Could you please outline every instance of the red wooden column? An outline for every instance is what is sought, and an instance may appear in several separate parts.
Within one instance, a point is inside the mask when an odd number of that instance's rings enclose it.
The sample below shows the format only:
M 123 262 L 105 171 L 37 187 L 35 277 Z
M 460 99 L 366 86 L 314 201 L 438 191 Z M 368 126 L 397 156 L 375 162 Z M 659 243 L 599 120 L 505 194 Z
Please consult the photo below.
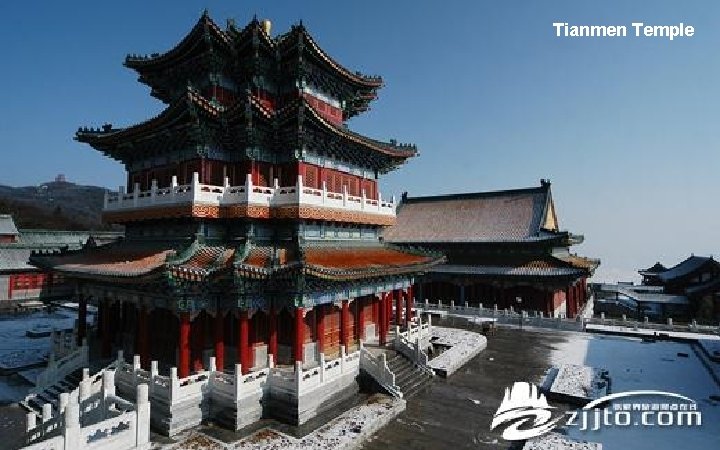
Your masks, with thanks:
M 412 310 L 413 306 L 413 296 L 414 294 L 413 289 L 413 285 L 410 285 L 407 290 L 406 305 L 405 323 L 407 327 L 412 318 L 413 314 Z
M 216 368 L 220 371 L 224 371 L 224 352 L 225 348 L 224 337 L 224 315 L 222 311 L 218 310 L 216 313 L 214 321 L 214 350 L 216 361 Z
M 395 299 L 395 325 L 402 325 L 403 319 L 403 295 L 402 289 L 397 289 L 393 291 Z
M 249 358 L 250 353 L 249 344 L 249 320 L 248 311 L 246 310 L 240 312 L 238 319 L 237 359 L 241 365 L 242 374 L 248 374 L 251 368 Z
M 576 296 L 573 294 L 575 293 L 574 286 L 571 285 L 567 288 L 565 293 L 566 297 L 566 310 L 568 318 L 574 318 L 574 311 Z
M 148 336 L 149 332 L 149 327 L 148 312 L 145 306 L 141 306 L 138 312 L 138 328 L 137 332 L 138 338 L 138 352 L 140 356 L 141 364 L 143 368 L 149 369 L 150 365 L 150 344 Z
M 293 347 L 294 355 L 294 362 L 303 362 L 303 358 L 304 330 L 304 316 L 303 318 L 304 308 L 302 307 L 297 307 L 295 313 L 295 338 Z
M 205 345 L 205 315 L 199 314 L 192 323 L 192 345 L 192 369 L 197 372 L 204 370 L 203 361 L 203 352 Z
M 345 348 L 346 352 L 348 351 L 349 343 L 349 315 L 348 300 L 342 300 L 341 321 L 341 326 L 340 335 L 341 343 Z
M 316 326 L 317 344 L 318 352 L 323 354 L 324 350 L 324 344 L 325 328 L 324 323 L 325 309 L 325 305 L 315 305 L 316 317 Z
M 379 339 L 379 345 L 386 345 L 386 320 L 387 310 L 385 298 L 385 294 L 381 293 L 379 299 L 375 298 L 378 304 L 378 317 L 377 327 Z
M 389 333 L 392 320 L 392 316 L 393 312 L 392 304 L 393 296 L 392 291 L 386 293 L 385 297 L 386 307 L 385 327 L 386 333 Z
M 178 345 L 179 349 L 178 374 L 178 378 L 187 378 L 190 374 L 190 333 L 191 327 L 190 316 L 186 313 L 182 313 L 179 318 L 179 336 Z
M 554 291 L 550 291 L 546 293 L 545 303 L 546 311 L 548 317 L 552 316 L 554 312 Z
M 87 297 L 81 293 L 79 293 L 78 322 L 77 345 L 80 346 L 87 334 Z
M 358 332 L 357 334 L 359 340 L 365 340 L 365 329 L 364 306 L 364 297 L 360 297 L 355 299 L 356 306 L 357 328 Z
M 274 302 L 271 303 L 269 318 L 269 326 L 268 353 L 273 355 L 273 359 L 276 364 L 277 362 L 277 314 Z
M 102 324 L 101 337 L 102 341 L 101 346 L 101 353 L 103 357 L 111 357 L 111 343 L 110 328 L 109 324 L 110 320 L 110 309 L 106 299 L 101 300 L 102 308 Z M 137 336 L 136 338 L 136 351 L 139 351 L 139 347 L 137 345 Z
M 373 295 L 371 304 L 372 310 L 372 322 L 375 324 L 376 334 L 379 334 L 379 321 L 380 323 L 379 314 L 379 301 L 377 297 Z

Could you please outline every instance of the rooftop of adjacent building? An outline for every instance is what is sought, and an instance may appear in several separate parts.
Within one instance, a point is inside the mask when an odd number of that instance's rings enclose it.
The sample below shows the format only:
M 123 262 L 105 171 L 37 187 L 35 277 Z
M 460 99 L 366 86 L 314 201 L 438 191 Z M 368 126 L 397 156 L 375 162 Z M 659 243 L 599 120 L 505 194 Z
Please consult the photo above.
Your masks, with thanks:
M 396 224 L 385 230 L 383 236 L 387 242 L 402 243 L 477 243 L 538 241 L 557 237 L 560 232 L 549 180 L 543 179 L 538 187 L 485 192 L 467 193 L 419 197 L 410 197 L 405 193 L 397 210 Z
M 80 249 L 87 245 L 103 245 L 120 239 L 124 234 L 119 232 L 72 231 L 60 230 L 18 229 L 11 214 L 0 214 L 0 271 L 11 271 L 32 270 L 37 268 L 29 263 L 30 256 L 35 252 L 48 253 L 59 251 L 63 249 L 75 250 Z M 2 237 L 12 237 L 3 241 Z

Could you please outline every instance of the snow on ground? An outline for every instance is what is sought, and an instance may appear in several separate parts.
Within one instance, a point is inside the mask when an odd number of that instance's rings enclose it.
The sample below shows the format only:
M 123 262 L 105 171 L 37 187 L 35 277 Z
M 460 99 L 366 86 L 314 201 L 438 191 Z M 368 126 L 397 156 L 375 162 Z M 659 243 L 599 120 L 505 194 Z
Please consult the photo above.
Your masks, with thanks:
M 76 312 L 62 309 L 51 313 L 41 311 L 25 314 L 18 314 L 0 315 L 0 368 L 20 368 L 44 363 L 48 356 L 50 345 L 50 337 L 31 338 L 26 336 L 26 331 L 36 327 L 46 326 L 56 329 L 67 329 L 72 328 L 77 316 Z M 13 375 L 11 376 L 0 376 L 0 404 L 13 402 L 23 398 L 29 387 L 20 377 Z
M 603 369 L 574 364 L 563 364 L 559 368 L 550 388 L 550 392 L 579 399 L 592 400 L 606 394 L 605 383 L 602 384 L 603 388 L 599 390 Z
M 602 444 L 590 442 L 583 442 L 571 440 L 564 436 L 558 433 L 551 432 L 540 437 L 527 441 L 521 450 L 602 450 Z
M 487 347 L 487 338 L 481 334 L 460 329 L 432 326 L 432 343 L 450 347 L 449 349 L 445 351 L 435 358 L 429 361 L 428 365 L 435 370 L 441 372 L 446 376 L 450 375 Z
M 659 426 L 650 427 L 633 425 L 622 427 L 603 426 L 597 431 L 581 431 L 576 427 L 567 427 L 568 437 L 577 440 L 600 442 L 607 448 L 631 448 L 641 450 L 668 450 L 678 448 L 713 449 L 720 448 L 720 402 L 710 400 L 710 395 L 720 395 L 720 389 L 688 343 L 667 341 L 644 342 L 639 338 L 577 333 L 562 333 L 568 337 L 564 342 L 557 344 L 551 352 L 551 365 L 577 364 L 608 369 L 611 385 L 611 393 L 635 390 L 661 390 L 688 396 L 696 401 L 701 412 L 703 425 L 699 427 Z M 638 397 L 626 400 L 630 402 L 658 403 L 658 399 Z
M 636 335 L 640 337 L 645 336 L 652 337 L 660 335 L 666 335 L 672 337 L 686 339 L 695 339 L 720 340 L 720 336 L 713 334 L 705 334 L 693 332 L 668 331 L 649 329 L 637 328 L 629 326 L 603 325 L 599 324 L 586 324 L 586 331 L 596 331 L 608 333 L 620 333 Z
M 50 344 L 50 337 L 30 338 L 26 336 L 26 331 L 34 328 L 47 327 L 54 329 L 68 329 L 73 327 L 76 316 L 75 312 L 61 310 L 51 313 L 42 311 L 29 314 L 4 316 L 0 318 L 0 366 L 9 367 L 20 367 L 41 362 L 46 358 Z
M 346 412 L 321 427 L 301 438 L 296 438 L 275 430 L 266 428 L 258 431 L 234 443 L 224 444 L 197 431 L 192 431 L 181 442 L 161 447 L 167 450 L 204 450 L 227 449 L 250 450 L 302 450 L 350 449 L 357 448 L 369 437 L 405 409 L 405 401 L 381 395 L 375 395 L 365 403 Z

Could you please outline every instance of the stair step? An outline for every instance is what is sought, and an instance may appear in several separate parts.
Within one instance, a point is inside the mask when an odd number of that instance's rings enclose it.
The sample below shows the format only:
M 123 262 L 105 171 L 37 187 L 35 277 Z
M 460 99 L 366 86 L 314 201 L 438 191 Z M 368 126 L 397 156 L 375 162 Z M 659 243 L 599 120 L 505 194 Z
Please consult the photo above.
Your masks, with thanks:
M 43 393 L 38 394 L 36 398 L 37 402 L 41 405 L 40 408 L 42 411 L 42 404 L 49 403 L 54 405 L 55 401 L 51 398 L 47 396 Z

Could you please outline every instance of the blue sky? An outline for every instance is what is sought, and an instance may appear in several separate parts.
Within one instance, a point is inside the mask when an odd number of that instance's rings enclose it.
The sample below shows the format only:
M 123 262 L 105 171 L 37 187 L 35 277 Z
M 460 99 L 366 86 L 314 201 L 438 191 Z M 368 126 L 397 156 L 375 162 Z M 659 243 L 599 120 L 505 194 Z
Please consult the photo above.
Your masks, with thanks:
M 181 39 L 207 7 L 218 25 L 231 16 L 241 26 L 255 15 L 273 20 L 273 33 L 282 33 L 301 18 L 325 51 L 350 68 L 384 76 L 386 86 L 368 114 L 350 121 L 351 128 L 374 137 L 418 144 L 422 155 L 382 180 L 384 195 L 409 191 L 410 195 L 478 191 L 539 185 L 539 178 L 551 178 L 561 227 L 587 236 L 577 252 L 602 258 L 600 278 L 625 278 L 658 260 L 670 265 L 691 254 L 716 254 L 720 240 L 719 103 L 720 1 L 617 0 L 477 1 L 207 1 L 29 2 L 2 2 L 3 69 L 0 74 L 0 150 L 4 156 L 0 172 L 0 184 L 35 185 L 64 172 L 70 181 L 114 187 L 124 182 L 123 167 L 71 139 L 78 126 L 98 126 L 107 121 L 123 127 L 160 113 L 163 105 L 148 95 L 148 89 L 121 63 L 127 53 L 165 52 Z M 581 24 L 675 24 L 681 21 L 696 27 L 692 39 L 632 38 L 555 38 L 553 21 Z

